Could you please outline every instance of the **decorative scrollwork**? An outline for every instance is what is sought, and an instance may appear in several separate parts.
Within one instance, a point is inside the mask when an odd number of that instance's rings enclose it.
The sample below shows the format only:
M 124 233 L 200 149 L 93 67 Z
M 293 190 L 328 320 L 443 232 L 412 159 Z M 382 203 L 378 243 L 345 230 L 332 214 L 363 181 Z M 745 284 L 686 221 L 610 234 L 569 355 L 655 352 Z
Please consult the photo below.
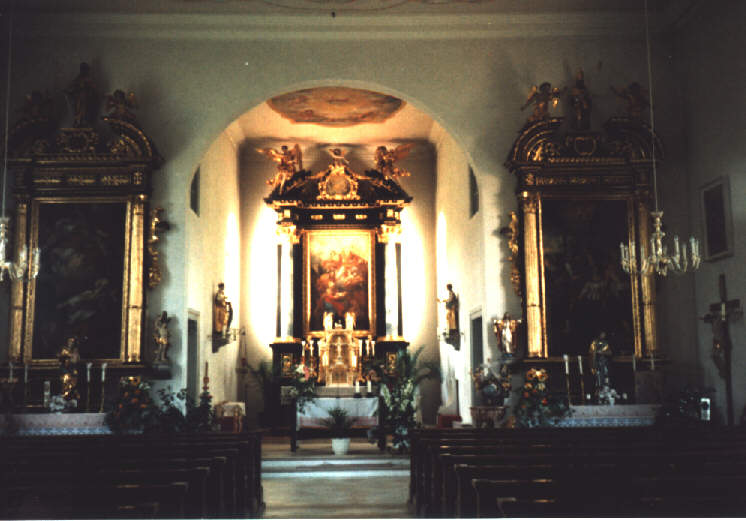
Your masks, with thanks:
M 162 272 L 160 264 L 160 255 L 156 247 L 160 239 L 160 234 L 170 228 L 170 224 L 162 219 L 163 208 L 157 207 L 151 210 L 150 214 L 149 235 L 147 241 L 147 250 L 149 258 L 148 277 L 148 287 L 152 289 L 158 286 L 162 279 Z

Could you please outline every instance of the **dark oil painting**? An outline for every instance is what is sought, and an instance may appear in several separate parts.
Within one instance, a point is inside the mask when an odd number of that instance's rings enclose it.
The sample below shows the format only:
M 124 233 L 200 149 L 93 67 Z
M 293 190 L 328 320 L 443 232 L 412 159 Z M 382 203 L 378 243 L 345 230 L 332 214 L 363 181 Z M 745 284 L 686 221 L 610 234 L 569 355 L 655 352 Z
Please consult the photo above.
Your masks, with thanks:
M 36 282 L 35 317 L 32 352 L 34 360 L 54 358 L 67 337 L 76 336 L 80 339 L 79 350 L 82 359 L 120 358 L 121 343 L 126 203 L 83 203 L 43 204 L 39 206 L 38 224 L 38 239 L 42 255 L 41 269 Z
M 370 330 L 369 310 L 371 255 L 371 241 L 370 234 L 366 232 L 357 233 L 343 232 L 321 232 L 308 234 L 309 260 L 310 321 L 309 326 L 311 331 L 323 331 L 323 317 L 325 312 L 332 312 L 335 324 L 340 323 L 344 324 L 346 313 L 351 312 L 355 315 L 355 330 Z
M 632 353 L 634 349 L 634 337 L 630 278 L 620 267 L 619 243 L 628 241 L 627 202 L 623 200 L 573 200 L 545 199 L 542 203 L 542 225 L 546 290 L 546 313 L 549 356 L 587 354 L 592 341 L 601 331 L 605 332 L 615 354 Z

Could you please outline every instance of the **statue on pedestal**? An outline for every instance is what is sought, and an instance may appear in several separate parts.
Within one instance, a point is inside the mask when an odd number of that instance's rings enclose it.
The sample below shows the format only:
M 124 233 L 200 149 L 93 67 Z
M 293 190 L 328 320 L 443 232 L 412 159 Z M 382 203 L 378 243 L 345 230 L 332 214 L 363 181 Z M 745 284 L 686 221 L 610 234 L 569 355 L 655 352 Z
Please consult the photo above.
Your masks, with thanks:
M 591 343 L 589 352 L 591 371 L 594 376 L 594 383 L 596 396 L 605 387 L 611 387 L 609 372 L 609 367 L 611 362 L 611 358 L 613 354 L 611 347 L 606 339 L 606 333 L 602 331 Z
M 161 315 L 155 320 L 154 329 L 154 335 L 155 347 L 153 361 L 156 364 L 161 364 L 168 363 L 167 351 L 169 344 L 169 339 L 170 335 L 168 329 L 168 324 L 171 319 L 164 310 Z
M 78 346 L 78 339 L 75 337 L 69 337 L 66 342 L 59 352 L 57 356 L 61 366 L 62 375 L 61 380 L 62 387 L 61 394 L 64 400 L 68 403 L 70 408 L 76 408 L 80 395 L 78 389 L 78 365 L 80 361 L 80 356 Z
M 446 311 L 445 315 L 447 331 L 444 331 L 445 340 L 449 343 L 456 346 L 459 339 L 458 314 L 459 310 L 459 301 L 458 296 L 454 293 L 452 284 L 448 283 L 446 287 L 448 295 L 446 299 L 438 299 L 438 301 L 444 303 Z

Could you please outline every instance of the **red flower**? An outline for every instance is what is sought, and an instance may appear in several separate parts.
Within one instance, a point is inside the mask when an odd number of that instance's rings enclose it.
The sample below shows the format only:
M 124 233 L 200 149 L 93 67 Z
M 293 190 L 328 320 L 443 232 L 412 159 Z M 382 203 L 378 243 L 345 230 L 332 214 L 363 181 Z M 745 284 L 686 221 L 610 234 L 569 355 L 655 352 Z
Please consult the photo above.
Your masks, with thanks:
M 544 405 L 547 405 L 548 403 L 548 402 L 547 398 L 544 398 L 541 403 Z
M 529 398 L 530 396 L 528 392 L 524 392 L 523 394 L 524 398 Z

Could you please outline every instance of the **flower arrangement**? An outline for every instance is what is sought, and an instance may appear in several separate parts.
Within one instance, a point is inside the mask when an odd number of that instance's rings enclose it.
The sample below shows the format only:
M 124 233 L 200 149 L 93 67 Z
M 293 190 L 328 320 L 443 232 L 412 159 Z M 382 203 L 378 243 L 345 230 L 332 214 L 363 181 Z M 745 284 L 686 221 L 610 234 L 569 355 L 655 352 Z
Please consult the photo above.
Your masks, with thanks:
M 141 431 L 154 426 L 158 411 L 150 395 L 150 384 L 135 377 L 120 380 L 119 393 L 113 404 L 111 410 L 105 415 L 105 422 L 113 432 L 118 433 L 130 431 Z
M 545 369 L 536 369 L 532 368 L 527 371 L 519 399 L 514 411 L 516 425 L 520 427 L 541 427 L 554 425 L 561 419 L 571 413 L 565 397 L 557 397 L 550 394 L 548 388 L 549 375 Z
M 476 370 L 472 373 L 472 377 L 475 387 L 480 393 L 486 405 L 502 405 L 505 399 L 509 394 L 512 388 L 508 371 L 505 363 L 497 370 L 495 365 L 490 363 L 486 363 L 478 366 Z
M 313 401 L 316 397 L 316 389 L 317 377 L 313 369 L 303 364 L 299 364 L 294 367 L 293 376 L 289 384 L 292 388 L 289 394 L 290 398 L 295 400 L 299 412 L 304 412 L 305 405 Z
M 397 354 L 395 366 L 392 371 L 384 371 L 382 364 L 379 368 L 382 384 L 380 388 L 382 397 L 385 405 L 384 424 L 392 433 L 392 449 L 396 452 L 403 453 L 409 451 L 410 445 L 409 434 L 416 425 L 415 414 L 418 407 L 418 386 L 422 380 L 435 377 L 440 378 L 440 371 L 437 363 L 429 362 L 418 364 L 419 357 L 424 348 L 422 345 L 414 354 L 410 354 L 406 349 L 400 350 Z
M 625 393 L 620 394 L 614 389 L 606 385 L 598 392 L 598 398 L 599 404 L 603 404 L 614 405 L 617 400 L 627 400 L 627 394 Z

